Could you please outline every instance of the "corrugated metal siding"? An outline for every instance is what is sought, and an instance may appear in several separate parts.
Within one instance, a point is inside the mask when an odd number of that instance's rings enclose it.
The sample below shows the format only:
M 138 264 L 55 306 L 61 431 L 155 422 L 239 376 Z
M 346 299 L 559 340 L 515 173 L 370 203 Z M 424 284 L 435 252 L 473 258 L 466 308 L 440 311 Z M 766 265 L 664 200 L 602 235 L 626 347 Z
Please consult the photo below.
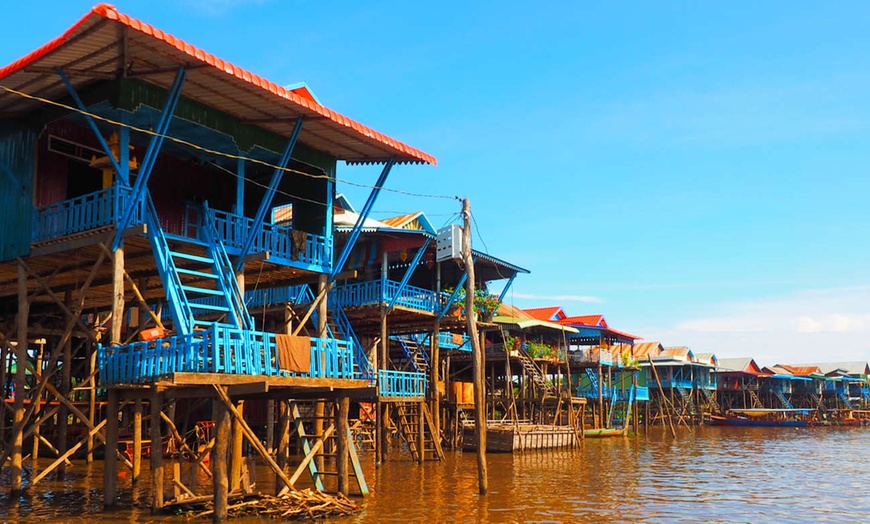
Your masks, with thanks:
M 32 225 L 33 201 L 33 178 L 36 135 L 29 131 L 18 131 L 0 137 L 0 196 L 0 260 L 9 260 L 19 256 L 29 255 Z

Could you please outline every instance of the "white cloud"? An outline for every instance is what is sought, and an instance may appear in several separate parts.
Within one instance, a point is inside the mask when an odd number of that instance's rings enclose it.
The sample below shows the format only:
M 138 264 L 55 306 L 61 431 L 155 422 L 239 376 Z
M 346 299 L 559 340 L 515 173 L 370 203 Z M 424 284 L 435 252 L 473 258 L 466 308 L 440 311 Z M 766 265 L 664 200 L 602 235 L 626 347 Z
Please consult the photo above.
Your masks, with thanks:
M 546 295 L 522 293 L 508 293 L 514 298 L 536 300 L 555 302 L 573 302 L 596 303 L 605 302 L 602 298 L 593 296 L 579 295 Z
M 638 330 L 648 340 L 659 340 L 666 345 L 689 345 L 696 352 L 713 352 L 722 357 L 753 356 L 761 365 L 823 361 L 870 360 L 870 286 L 807 290 L 785 295 L 735 303 L 718 304 L 708 308 L 705 314 L 692 318 L 679 319 L 671 326 Z

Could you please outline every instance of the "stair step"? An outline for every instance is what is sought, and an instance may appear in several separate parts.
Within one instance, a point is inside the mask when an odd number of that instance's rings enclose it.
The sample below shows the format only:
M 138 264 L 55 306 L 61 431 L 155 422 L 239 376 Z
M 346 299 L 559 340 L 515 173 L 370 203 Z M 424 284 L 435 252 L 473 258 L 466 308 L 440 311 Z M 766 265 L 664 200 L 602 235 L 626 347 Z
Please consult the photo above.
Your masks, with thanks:
M 193 276 L 200 278 L 205 278 L 209 279 L 218 280 L 219 276 L 213 273 L 208 273 L 200 271 L 189 269 L 178 267 L 180 268 L 176 268 L 177 273 Z
M 212 258 L 195 255 L 182 252 L 170 251 L 170 255 L 174 258 L 179 258 L 192 261 L 199 262 L 207 264 L 211 264 L 215 262 Z
M 163 235 L 167 241 L 181 242 L 205 247 L 208 247 L 208 243 L 199 239 L 168 233 L 164 231 Z
M 224 296 L 224 293 L 220 290 L 190 286 L 182 285 L 181 288 L 187 292 L 200 294 L 214 296 Z
M 191 305 L 191 309 L 199 309 L 213 311 L 228 313 L 231 310 L 225 306 L 217 306 L 209 304 L 193 303 Z M 206 323 L 203 325 L 210 325 L 214 323 Z M 233 326 L 229 325 L 232 327 L 237 327 Z

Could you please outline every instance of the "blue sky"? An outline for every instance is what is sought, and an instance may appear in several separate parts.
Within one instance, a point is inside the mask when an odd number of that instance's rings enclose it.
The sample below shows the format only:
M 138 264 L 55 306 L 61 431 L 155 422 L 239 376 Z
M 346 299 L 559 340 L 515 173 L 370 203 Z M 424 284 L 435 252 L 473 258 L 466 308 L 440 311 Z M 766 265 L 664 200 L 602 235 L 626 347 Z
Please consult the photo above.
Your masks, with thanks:
M 475 246 L 533 271 L 516 281 L 509 299 L 521 307 L 562 305 L 569 314 L 603 313 L 612 326 L 664 343 L 727 356 L 755 355 L 762 364 L 827 360 L 870 360 L 870 278 L 868 260 L 870 125 L 870 16 L 864 3 L 766 2 L 762 5 L 723 3 L 549 3 L 544 7 L 525 2 L 286 2 L 275 0 L 116 1 L 117 8 L 280 84 L 307 81 L 325 105 L 438 157 L 439 166 L 399 166 L 390 177 L 389 186 L 414 193 L 469 196 L 480 230 Z M 87 11 L 91 1 L 4 4 L 0 61 L 6 64 L 55 37 Z M 374 218 L 423 209 L 438 226 L 457 214 L 458 202 L 385 193 L 376 207 Z M 375 169 L 341 166 L 339 177 L 372 184 L 378 174 Z M 367 194 L 357 188 L 339 187 L 360 205 Z

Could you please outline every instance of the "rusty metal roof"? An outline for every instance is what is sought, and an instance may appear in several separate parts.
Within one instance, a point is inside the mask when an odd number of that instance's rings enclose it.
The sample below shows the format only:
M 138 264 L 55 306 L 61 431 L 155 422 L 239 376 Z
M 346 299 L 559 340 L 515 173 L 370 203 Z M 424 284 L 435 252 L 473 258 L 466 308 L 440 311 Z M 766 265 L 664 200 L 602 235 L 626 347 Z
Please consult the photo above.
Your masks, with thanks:
M 303 116 L 306 121 L 298 141 L 350 163 L 379 163 L 394 158 L 397 163 L 438 163 L 433 156 L 389 137 L 325 107 L 299 88 L 289 90 L 212 55 L 148 24 L 118 12 L 114 6 L 100 3 L 60 36 L 22 58 L 0 69 L 0 84 L 26 94 L 56 101 L 67 97 L 67 92 L 55 68 L 62 67 L 77 90 L 99 81 L 128 77 L 136 77 L 168 91 L 179 65 L 188 70 L 182 96 L 234 116 L 244 123 L 255 125 L 282 136 L 290 136 L 296 117 Z M 0 90 L 0 118 L 22 117 L 40 106 L 41 102 Z

